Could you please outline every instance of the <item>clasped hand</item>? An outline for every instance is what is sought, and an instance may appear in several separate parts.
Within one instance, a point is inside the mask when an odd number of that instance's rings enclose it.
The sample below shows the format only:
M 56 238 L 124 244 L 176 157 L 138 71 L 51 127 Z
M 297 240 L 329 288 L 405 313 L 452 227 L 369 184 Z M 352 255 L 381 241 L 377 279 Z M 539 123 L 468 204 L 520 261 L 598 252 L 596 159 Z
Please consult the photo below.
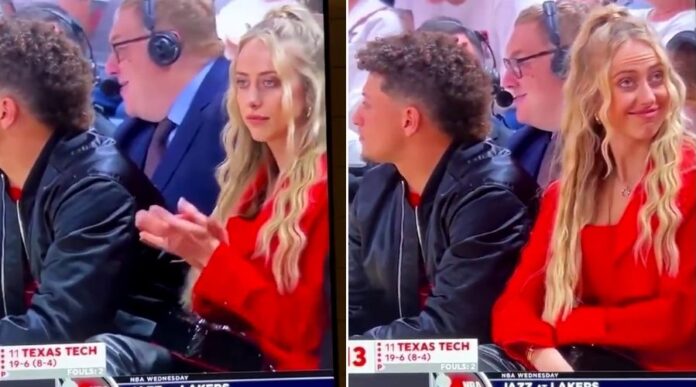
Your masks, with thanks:
M 228 235 L 223 225 L 217 220 L 202 213 L 193 205 L 182 198 L 177 205 L 179 213 L 175 215 L 160 206 L 152 206 L 147 210 L 141 210 L 136 213 L 136 226 L 140 231 L 140 238 L 144 243 L 182 258 L 194 268 L 201 269 L 205 267 L 213 253 L 220 243 L 229 243 Z

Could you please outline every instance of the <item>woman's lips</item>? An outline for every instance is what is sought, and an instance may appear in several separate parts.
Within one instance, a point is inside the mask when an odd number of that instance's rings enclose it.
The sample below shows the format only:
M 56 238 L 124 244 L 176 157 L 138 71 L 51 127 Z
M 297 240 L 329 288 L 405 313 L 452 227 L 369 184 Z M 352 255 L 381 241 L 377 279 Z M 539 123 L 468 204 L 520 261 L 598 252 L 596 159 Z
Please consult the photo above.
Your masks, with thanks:
M 649 119 L 652 118 L 656 117 L 659 111 L 659 108 L 655 107 L 656 108 L 645 109 L 640 111 L 634 112 L 629 112 L 629 114 L 643 118 Z
M 265 123 L 269 118 L 265 116 L 255 115 L 248 115 L 244 118 L 251 124 L 257 125 L 260 124 Z

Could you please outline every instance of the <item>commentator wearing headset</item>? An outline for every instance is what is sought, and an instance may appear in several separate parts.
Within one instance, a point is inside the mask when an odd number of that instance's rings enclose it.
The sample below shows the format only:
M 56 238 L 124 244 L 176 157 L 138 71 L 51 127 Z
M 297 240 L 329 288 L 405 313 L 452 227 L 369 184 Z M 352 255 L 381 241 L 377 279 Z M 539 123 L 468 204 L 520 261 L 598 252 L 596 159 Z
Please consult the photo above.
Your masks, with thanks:
M 105 66 L 106 72 L 118 79 L 128 118 L 118 127 L 115 137 L 119 146 L 150 178 L 163 195 L 168 209 L 175 212 L 179 198 L 185 198 L 206 214 L 211 213 L 219 191 L 214 175 L 216 166 L 222 162 L 224 154 L 220 138 L 226 119 L 222 100 L 228 84 L 229 61 L 223 57 L 223 44 L 216 35 L 214 6 L 210 0 L 124 0 L 117 11 L 109 39 L 112 49 Z
M 561 0 L 557 2 L 549 1 L 528 7 L 519 14 L 507 45 L 506 56 L 502 61 L 507 70 L 502 80 L 503 87 L 513 94 L 518 122 L 527 125 L 514 133 L 507 145 L 514 157 L 535 178 L 542 189 L 558 176 L 559 169 L 554 160 L 558 128 L 560 128 L 561 113 L 564 103 L 562 89 L 565 77 L 565 52 L 573 41 L 589 10 L 588 6 L 578 1 L 568 0 Z

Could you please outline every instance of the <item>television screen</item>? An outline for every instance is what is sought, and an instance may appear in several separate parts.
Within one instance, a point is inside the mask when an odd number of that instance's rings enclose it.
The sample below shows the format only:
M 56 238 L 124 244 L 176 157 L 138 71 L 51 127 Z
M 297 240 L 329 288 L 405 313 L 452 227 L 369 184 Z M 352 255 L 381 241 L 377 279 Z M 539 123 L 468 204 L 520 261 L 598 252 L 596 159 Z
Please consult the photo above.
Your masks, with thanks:
M 525 0 L 349 0 L 347 20 L 348 102 L 347 139 L 350 201 L 347 262 L 348 336 L 347 366 L 350 386 L 463 386 L 540 387 L 694 383 L 696 373 L 696 145 L 693 122 L 696 110 L 695 2 L 691 1 Z
M 0 178 L 2 182 L 0 300 L 0 382 L 23 385 L 98 386 L 333 386 L 335 353 L 334 256 L 333 200 L 328 189 L 334 179 L 327 131 L 327 2 L 295 0 L 134 0 L 108 1 L 62 0 L 50 1 L 6 0 L 0 20 L 0 80 L 3 127 L 13 134 L 0 136 Z

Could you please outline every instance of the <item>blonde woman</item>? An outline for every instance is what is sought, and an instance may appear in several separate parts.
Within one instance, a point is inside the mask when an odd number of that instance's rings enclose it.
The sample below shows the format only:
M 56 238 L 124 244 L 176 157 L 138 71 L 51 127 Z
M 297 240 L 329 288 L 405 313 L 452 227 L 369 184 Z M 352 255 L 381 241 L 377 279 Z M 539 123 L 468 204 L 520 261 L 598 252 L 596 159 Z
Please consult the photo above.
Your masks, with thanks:
M 230 119 L 223 140 L 227 157 L 216 173 L 221 190 L 213 216 L 208 218 L 182 199 L 179 204 L 179 215 L 174 215 L 157 206 L 137 215 L 142 240 L 185 259 L 192 267 L 190 279 L 193 285 L 190 302 L 194 311 L 210 321 L 244 327 L 266 357 L 278 370 L 305 370 L 319 368 L 319 346 L 330 321 L 323 294 L 325 261 L 329 250 L 328 195 L 325 149 L 325 107 L 324 103 L 323 32 L 308 10 L 299 6 L 285 6 L 268 13 L 264 20 L 249 30 L 240 40 L 238 56 L 230 71 L 231 79 L 227 107 Z
M 527 367 L 542 371 L 567 371 L 591 368 L 637 368 L 651 370 L 696 370 L 696 183 L 696 163 L 694 139 L 685 132 L 680 112 L 685 98 L 684 86 L 676 74 L 659 42 L 643 21 L 631 16 L 623 8 L 610 6 L 595 10 L 585 23 L 571 49 L 570 72 L 564 91 L 567 103 L 562 122 L 563 151 L 561 180 L 551 185 L 545 194 L 537 223 L 521 258 L 521 262 L 493 312 L 493 339 L 511 357 Z

